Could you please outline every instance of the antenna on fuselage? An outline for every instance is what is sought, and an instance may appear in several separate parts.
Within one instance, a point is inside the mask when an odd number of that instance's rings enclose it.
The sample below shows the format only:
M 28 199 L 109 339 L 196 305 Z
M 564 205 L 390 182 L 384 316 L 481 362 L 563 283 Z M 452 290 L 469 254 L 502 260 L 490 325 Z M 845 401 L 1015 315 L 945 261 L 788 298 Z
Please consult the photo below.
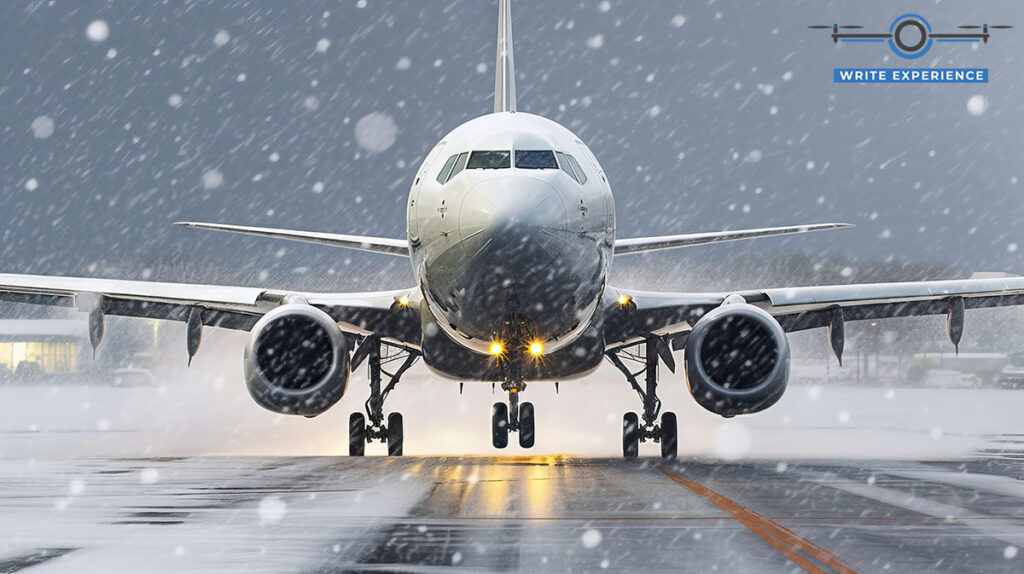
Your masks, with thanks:
M 515 66 L 514 66 L 510 0 L 499 0 L 496 65 L 495 70 L 494 113 L 516 112 Z

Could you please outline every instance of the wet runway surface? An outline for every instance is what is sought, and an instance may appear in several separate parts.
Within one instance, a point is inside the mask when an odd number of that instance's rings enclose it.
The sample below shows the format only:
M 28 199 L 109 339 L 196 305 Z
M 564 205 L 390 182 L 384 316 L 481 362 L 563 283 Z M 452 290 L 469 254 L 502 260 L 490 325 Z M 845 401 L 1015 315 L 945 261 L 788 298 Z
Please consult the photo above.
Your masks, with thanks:
M 1022 572 L 1024 561 L 1024 463 L 1013 455 L 985 454 L 960 461 L 738 462 L 590 459 L 561 456 L 514 457 L 296 458 L 235 457 L 29 460 L 0 460 L 0 572 L 124 572 L 217 571 L 334 573 L 351 572 L 640 572 Z

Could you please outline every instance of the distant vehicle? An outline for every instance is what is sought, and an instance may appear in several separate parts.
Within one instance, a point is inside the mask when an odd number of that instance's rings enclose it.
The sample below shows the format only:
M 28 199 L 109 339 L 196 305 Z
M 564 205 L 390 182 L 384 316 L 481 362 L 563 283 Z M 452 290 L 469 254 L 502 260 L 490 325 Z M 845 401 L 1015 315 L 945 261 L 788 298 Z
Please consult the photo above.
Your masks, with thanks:
M 112 384 L 117 387 L 128 386 L 157 386 L 157 381 L 151 372 L 147 369 L 130 367 L 126 368 L 116 369 L 112 374 Z
M 499 0 L 493 112 L 454 128 L 431 150 L 414 176 L 407 206 L 407 237 L 385 238 L 183 221 L 186 226 L 331 245 L 409 258 L 415 284 L 402 290 L 359 293 L 313 293 L 275 289 L 24 275 L 0 275 L 0 297 L 38 304 L 73 306 L 89 314 L 90 340 L 94 348 L 103 339 L 105 314 L 185 321 L 188 357 L 197 353 L 204 325 L 252 332 L 244 353 L 245 382 L 254 401 L 273 412 L 313 417 L 324 412 L 343 398 L 351 371 L 366 362 L 370 372 L 366 412 L 350 415 L 349 454 L 362 456 L 368 441 L 386 441 L 391 456 L 403 453 L 404 427 L 401 413 L 384 414 L 385 401 L 409 367 L 421 357 L 433 373 L 461 382 L 500 382 L 509 400 L 492 405 L 492 445 L 505 449 L 511 432 L 517 432 L 521 448 L 534 446 L 534 405 L 519 400 L 529 383 L 586 377 L 608 359 L 639 395 L 644 413 L 625 412 L 622 430 L 623 456 L 637 457 L 640 442 L 657 441 L 665 458 L 677 454 L 676 414 L 662 411 L 657 393 L 659 364 L 675 372 L 674 350 L 684 349 L 686 378 L 691 395 L 703 408 L 725 417 L 762 411 L 776 403 L 786 390 L 791 366 L 787 332 L 826 327 L 831 347 L 841 365 L 846 321 L 924 315 L 946 315 L 948 339 L 958 346 L 963 330 L 965 309 L 1024 304 L 1024 277 L 759 289 L 736 292 L 648 292 L 607 285 L 613 259 L 626 254 L 768 236 L 850 227 L 835 223 L 616 239 L 614 199 L 604 171 L 582 139 L 556 122 L 517 110 L 511 17 L 508 0 Z M 644 201 L 643 189 L 630 189 L 627 204 Z M 531 8 L 559 13 L 551 2 Z
M 920 353 L 912 356 L 913 365 L 927 369 L 948 370 L 974 374 L 987 377 L 994 377 L 1003 371 L 1009 364 L 1010 360 L 1008 355 L 1000 353 Z
M 1019 389 L 1024 388 L 1024 367 L 1018 366 L 1009 366 L 999 376 L 997 382 L 1000 387 L 1005 388 Z
M 22 361 L 17 366 L 13 377 L 17 380 L 25 382 L 34 382 L 43 379 L 45 375 L 39 363 L 32 361 Z

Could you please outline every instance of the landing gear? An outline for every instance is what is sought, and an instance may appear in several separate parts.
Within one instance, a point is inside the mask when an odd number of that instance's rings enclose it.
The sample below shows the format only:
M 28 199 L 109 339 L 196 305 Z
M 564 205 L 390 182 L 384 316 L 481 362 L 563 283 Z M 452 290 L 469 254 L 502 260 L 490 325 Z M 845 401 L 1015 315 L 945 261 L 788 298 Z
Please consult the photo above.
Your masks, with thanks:
M 661 415 L 661 425 L 657 424 L 662 402 L 657 396 L 657 375 L 659 356 L 674 372 L 674 363 L 671 354 L 663 340 L 655 336 L 647 336 L 645 341 L 629 347 L 608 351 L 606 355 L 612 364 L 622 372 L 638 394 L 643 404 L 642 425 L 641 418 L 634 412 L 625 413 L 623 420 L 623 457 L 634 458 L 639 455 L 639 443 L 649 440 L 660 443 L 662 458 L 673 459 L 677 456 L 678 428 L 676 414 L 667 411 Z M 639 371 L 634 372 L 624 363 L 623 359 L 644 365 Z M 636 378 L 643 373 L 646 385 L 642 388 Z M 642 355 L 639 349 L 643 345 Z
M 366 438 L 366 420 L 364 414 L 357 412 L 350 414 L 349 433 L 349 456 L 363 456 L 365 452 Z
M 535 431 L 534 405 L 530 402 L 526 402 L 521 405 L 520 411 L 519 443 L 522 448 L 530 448 L 534 447 Z
M 672 412 L 664 412 L 661 417 L 661 453 L 663 458 L 668 459 L 674 459 L 677 455 L 678 428 L 676 415 Z
M 627 458 L 634 458 L 638 456 L 639 448 L 639 437 L 640 439 L 638 417 L 636 413 L 629 412 L 624 414 L 623 419 L 623 456 Z
M 508 432 L 518 432 L 519 445 L 523 448 L 533 448 L 535 440 L 535 412 L 534 405 L 529 402 L 519 403 L 519 393 L 526 389 L 526 384 L 521 381 L 515 382 L 506 380 L 501 389 L 509 392 L 508 404 L 502 403 L 494 403 L 492 410 L 492 443 L 495 448 L 502 449 L 508 446 Z
M 403 418 L 401 413 L 393 412 L 388 415 L 387 436 L 388 456 L 402 456 L 403 452 L 404 431 Z
M 508 406 L 504 403 L 494 403 L 492 410 L 492 444 L 494 448 L 501 449 L 506 448 L 508 444 L 509 424 L 509 413 Z
M 402 414 L 395 412 L 389 413 L 386 426 L 383 409 L 386 398 L 399 382 L 402 375 L 413 365 L 420 355 L 415 351 L 403 348 L 385 347 L 388 352 L 382 355 L 380 338 L 376 336 L 368 336 L 358 347 L 352 358 L 352 369 L 358 367 L 365 359 L 368 363 L 370 374 L 370 395 L 364 405 L 366 416 L 357 412 L 351 414 L 349 428 L 349 456 L 364 456 L 366 444 L 376 440 L 387 443 L 389 456 L 399 456 L 403 455 L 404 437 L 404 427 Z M 394 373 L 384 370 L 383 366 L 397 361 L 403 361 Z M 381 388 L 382 375 L 389 377 L 387 385 Z

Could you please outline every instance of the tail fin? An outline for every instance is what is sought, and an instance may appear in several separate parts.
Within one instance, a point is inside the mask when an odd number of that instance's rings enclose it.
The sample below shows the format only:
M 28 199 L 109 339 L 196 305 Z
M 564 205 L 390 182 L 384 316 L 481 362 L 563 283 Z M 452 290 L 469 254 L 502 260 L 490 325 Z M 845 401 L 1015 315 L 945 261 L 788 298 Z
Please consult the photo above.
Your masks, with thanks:
M 494 107 L 495 113 L 516 111 L 515 67 L 514 66 L 510 0 L 499 0 L 499 6 L 497 40 L 497 50 L 495 72 Z

